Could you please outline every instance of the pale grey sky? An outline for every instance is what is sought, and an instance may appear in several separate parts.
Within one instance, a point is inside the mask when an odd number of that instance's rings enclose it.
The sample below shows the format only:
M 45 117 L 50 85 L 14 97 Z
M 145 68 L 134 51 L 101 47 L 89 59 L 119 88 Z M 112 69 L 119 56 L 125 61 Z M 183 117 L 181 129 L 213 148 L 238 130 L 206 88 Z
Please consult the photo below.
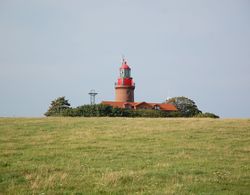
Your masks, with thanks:
M 114 100 L 114 83 L 117 78 L 122 54 L 125 55 L 131 68 L 136 85 L 135 96 L 136 101 L 162 102 L 168 97 L 185 96 L 194 100 L 202 111 L 215 113 L 223 117 L 250 117 L 250 0 L 244 0 L 83 0 L 0 0 L 0 112 L 0 116 L 42 116 L 49 106 L 51 101 L 60 96 L 66 96 L 73 107 L 89 103 L 88 92 L 92 89 L 98 90 L 97 102 L 104 100 Z

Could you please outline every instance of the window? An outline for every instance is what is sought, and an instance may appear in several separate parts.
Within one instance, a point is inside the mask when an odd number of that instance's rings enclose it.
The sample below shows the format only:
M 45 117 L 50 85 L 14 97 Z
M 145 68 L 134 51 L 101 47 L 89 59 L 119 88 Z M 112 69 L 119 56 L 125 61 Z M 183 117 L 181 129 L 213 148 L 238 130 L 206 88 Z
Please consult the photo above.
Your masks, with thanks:
M 120 72 L 120 77 L 124 77 L 124 69 L 121 69 Z
M 127 108 L 131 109 L 133 107 L 129 104 L 124 104 L 124 107 Z
M 160 106 L 159 105 L 155 105 L 154 108 L 156 110 L 160 110 Z

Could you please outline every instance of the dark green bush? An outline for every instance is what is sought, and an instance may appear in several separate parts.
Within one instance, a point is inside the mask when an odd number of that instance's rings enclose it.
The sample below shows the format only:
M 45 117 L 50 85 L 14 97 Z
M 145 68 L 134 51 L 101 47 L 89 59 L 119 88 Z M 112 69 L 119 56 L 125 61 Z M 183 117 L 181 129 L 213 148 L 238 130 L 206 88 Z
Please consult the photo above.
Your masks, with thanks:
M 220 117 L 212 113 L 207 112 L 205 113 L 200 113 L 195 116 L 195 117 L 202 118 L 218 118 Z
M 51 112 L 49 116 L 57 116 L 84 117 L 147 117 L 151 118 L 168 117 L 176 117 L 180 116 L 180 113 L 176 112 L 168 112 L 157 110 L 131 110 L 129 109 L 112 107 L 107 105 L 100 104 L 97 104 L 93 105 L 84 105 L 74 108 L 69 107 L 64 109 L 57 112 Z
M 140 109 L 142 110 L 131 110 L 131 113 L 132 111 L 134 117 L 151 117 L 153 118 L 166 117 L 166 112 L 158 110 L 146 110 Z
M 122 108 L 118 108 L 106 105 L 100 104 L 96 104 L 94 105 L 84 105 L 74 108 L 69 107 L 65 107 L 58 109 L 50 109 L 50 111 L 46 113 L 46 116 L 59 116 L 80 117 L 137 117 L 154 118 L 175 117 L 184 117 L 181 112 L 175 111 L 169 112 L 158 110 L 143 109 L 135 110 L 128 109 Z M 218 118 L 220 117 L 212 113 L 206 113 L 200 113 L 194 116 L 194 117 L 207 118 Z

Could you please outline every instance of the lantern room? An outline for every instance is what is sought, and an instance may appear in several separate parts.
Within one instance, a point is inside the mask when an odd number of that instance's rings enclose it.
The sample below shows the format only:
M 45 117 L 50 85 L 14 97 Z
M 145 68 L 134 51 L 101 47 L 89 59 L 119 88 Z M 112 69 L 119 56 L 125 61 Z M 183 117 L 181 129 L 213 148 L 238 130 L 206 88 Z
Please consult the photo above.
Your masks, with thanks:
M 134 93 L 135 85 L 131 76 L 131 70 L 126 61 L 123 58 L 122 64 L 119 70 L 120 72 L 119 78 L 115 84 L 116 100 L 118 102 L 134 102 Z
M 130 78 L 131 76 L 131 70 L 129 66 L 128 66 L 126 61 L 124 59 L 122 65 L 120 68 L 120 77 L 123 78 Z
M 131 77 L 131 70 L 126 61 L 123 58 L 122 66 L 120 68 L 120 77 L 118 79 L 116 84 L 119 85 L 133 86 L 134 84 L 133 79 Z

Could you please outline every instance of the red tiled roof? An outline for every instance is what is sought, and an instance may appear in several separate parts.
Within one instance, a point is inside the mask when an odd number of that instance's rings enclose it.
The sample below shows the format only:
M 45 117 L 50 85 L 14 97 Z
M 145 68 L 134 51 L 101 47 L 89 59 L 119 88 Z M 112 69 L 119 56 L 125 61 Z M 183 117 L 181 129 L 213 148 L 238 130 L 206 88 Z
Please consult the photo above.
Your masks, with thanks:
M 169 111 L 177 111 L 177 109 L 174 105 L 170 104 L 162 103 L 155 103 L 139 102 L 123 102 L 107 101 L 103 101 L 102 104 L 107 105 L 109 105 L 113 107 L 124 108 L 125 108 L 125 105 L 130 105 L 136 107 L 142 104 L 147 104 L 151 106 L 153 108 L 155 106 L 159 106 L 160 108 L 160 110 Z
M 166 110 L 177 111 L 177 109 L 174 105 L 170 104 L 163 103 L 158 105 L 160 106 L 162 110 Z
M 154 106 L 158 106 L 162 109 L 160 110 L 173 111 L 177 111 L 177 109 L 174 105 L 170 104 L 162 103 L 147 103 L 150 104 L 153 108 Z

